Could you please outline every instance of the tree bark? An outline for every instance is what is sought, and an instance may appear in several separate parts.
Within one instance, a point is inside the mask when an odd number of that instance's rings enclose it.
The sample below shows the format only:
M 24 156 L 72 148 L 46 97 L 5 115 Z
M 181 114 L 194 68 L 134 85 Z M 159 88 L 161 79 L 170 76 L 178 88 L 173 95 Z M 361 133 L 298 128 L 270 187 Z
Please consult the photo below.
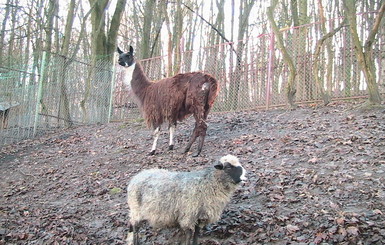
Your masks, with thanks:
M 231 109 L 234 110 L 238 109 L 239 95 L 240 88 L 242 82 L 246 82 L 241 80 L 242 66 L 242 61 L 244 49 L 245 45 L 244 37 L 247 32 L 247 29 L 249 21 L 249 17 L 255 1 L 251 0 L 242 0 L 239 10 L 238 35 L 237 39 L 239 40 L 236 55 L 236 64 L 235 69 L 230 77 L 230 82 L 231 81 L 230 85 L 229 94 Z
M 272 28 L 273 32 L 276 37 L 277 43 L 277 45 L 283 56 L 284 61 L 288 65 L 289 69 L 289 76 L 287 85 L 286 90 L 287 99 L 290 107 L 295 109 L 296 105 L 294 101 L 296 92 L 295 84 L 296 72 L 297 74 L 296 68 L 291 57 L 288 52 L 284 44 L 282 35 L 278 28 L 277 24 L 275 22 L 273 14 L 275 7 L 277 3 L 277 0 L 273 0 L 271 1 L 271 5 L 267 10 L 267 15 Z
M 337 28 L 326 34 L 319 40 L 317 42 L 315 50 L 313 57 L 314 58 L 313 69 L 314 79 L 321 93 L 322 98 L 324 102 L 324 106 L 330 103 L 331 97 L 328 91 L 325 91 L 324 86 L 324 85 L 318 74 L 319 72 L 319 57 L 322 50 L 323 45 L 326 40 L 333 36 L 344 26 L 345 22 L 342 22 Z
M 375 39 L 376 34 L 378 33 L 378 29 L 384 14 L 385 10 L 385 0 L 382 4 L 379 10 L 374 24 L 365 43 L 364 49 L 358 35 L 357 27 L 356 14 L 356 8 L 354 0 L 343 0 L 345 15 L 349 22 L 349 28 L 351 33 L 355 51 L 357 58 L 359 64 L 364 74 L 367 83 L 369 96 L 368 103 L 373 105 L 377 105 L 381 104 L 381 97 L 376 79 L 375 66 L 374 62 L 372 58 L 372 46 Z
M 93 81 L 97 87 L 100 85 L 106 87 L 104 83 L 111 80 L 111 75 L 108 71 L 104 69 L 106 65 L 112 65 L 112 60 L 114 56 L 118 31 L 120 25 L 120 21 L 126 5 L 126 0 L 118 0 L 116 4 L 116 8 L 113 15 L 108 30 L 106 27 L 106 11 L 109 0 L 89 0 L 91 6 L 93 6 L 91 13 L 92 36 L 91 45 L 92 52 L 91 53 L 91 64 L 86 83 L 85 91 L 83 99 L 80 104 L 83 112 L 83 121 L 87 122 L 89 119 L 86 108 L 86 104 L 90 97 L 91 81 Z M 109 103 L 108 93 L 99 98 L 95 98 L 94 104 L 98 109 L 107 108 Z M 106 121 L 108 117 L 106 111 L 101 113 L 102 117 L 97 120 L 99 121 Z
M 65 84 L 66 78 L 67 70 L 71 60 L 68 60 L 71 36 L 71 32 L 73 25 L 75 14 L 75 0 L 71 0 L 69 6 L 66 23 L 64 36 L 63 43 L 61 50 L 62 58 L 64 63 L 60 66 L 59 77 L 58 76 L 60 87 L 60 107 L 59 114 L 58 118 L 63 118 L 65 126 L 70 128 L 73 124 L 70 113 L 69 99 L 68 98 L 66 83 Z
M 7 1 L 5 5 L 5 14 L 2 23 L 0 34 L 0 65 L 3 65 L 3 60 L 4 42 L 4 37 L 5 37 L 7 21 L 8 21 L 10 13 L 10 1 L 12 0 L 7 0 Z

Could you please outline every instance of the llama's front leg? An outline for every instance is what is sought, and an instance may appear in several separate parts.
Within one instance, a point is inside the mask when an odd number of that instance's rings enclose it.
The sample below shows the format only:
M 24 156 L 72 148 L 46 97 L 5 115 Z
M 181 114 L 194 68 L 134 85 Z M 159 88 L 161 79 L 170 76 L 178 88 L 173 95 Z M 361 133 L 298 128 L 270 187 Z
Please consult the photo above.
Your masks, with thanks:
M 154 139 L 153 144 L 151 149 L 151 153 L 150 151 L 149 155 L 154 155 L 156 150 L 157 144 L 158 139 L 160 135 L 160 127 L 157 127 L 154 131 L 153 136 L 154 134 Z
M 170 134 L 169 145 L 169 150 L 173 150 L 174 148 L 174 138 L 176 126 L 176 124 L 171 124 L 169 127 Z

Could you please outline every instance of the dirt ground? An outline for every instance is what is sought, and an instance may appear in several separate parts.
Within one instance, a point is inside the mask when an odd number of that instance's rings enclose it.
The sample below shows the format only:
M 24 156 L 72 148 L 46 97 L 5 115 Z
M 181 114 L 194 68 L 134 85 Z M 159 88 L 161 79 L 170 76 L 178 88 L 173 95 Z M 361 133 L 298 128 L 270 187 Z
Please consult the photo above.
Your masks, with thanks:
M 166 130 L 161 134 L 156 155 L 148 156 L 153 137 L 141 121 L 77 127 L 0 148 L 0 244 L 124 244 L 128 229 L 128 208 L 125 200 L 127 183 L 133 175 L 142 169 L 159 167 L 174 170 L 188 171 L 211 165 L 222 156 L 229 153 L 236 155 L 248 172 L 248 181 L 237 190 L 219 222 L 208 226 L 201 232 L 200 244 L 224 244 L 385 244 L 385 109 L 359 110 L 356 104 L 333 104 L 326 107 L 305 107 L 294 110 L 253 111 L 232 113 L 214 113 L 209 116 L 208 134 L 201 156 L 194 158 L 189 154 L 181 153 L 188 140 L 193 124 L 192 118 L 177 126 L 177 143 L 174 151 L 168 151 L 168 136 Z M 178 233 L 173 229 L 157 231 L 145 226 L 140 232 L 142 244 L 168 244 L 168 239 Z

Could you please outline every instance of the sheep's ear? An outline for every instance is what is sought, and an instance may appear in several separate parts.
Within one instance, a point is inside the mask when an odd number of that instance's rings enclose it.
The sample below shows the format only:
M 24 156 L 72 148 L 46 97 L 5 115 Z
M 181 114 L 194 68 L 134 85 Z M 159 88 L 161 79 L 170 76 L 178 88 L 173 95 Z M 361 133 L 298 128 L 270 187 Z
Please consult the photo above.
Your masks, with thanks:
M 120 54 L 124 53 L 123 52 L 118 46 L 117 48 L 117 52 Z
M 219 162 L 214 165 L 214 166 L 216 169 L 223 170 L 224 166 L 223 163 Z
M 129 52 L 132 53 L 134 52 L 134 50 L 132 46 L 130 44 Z

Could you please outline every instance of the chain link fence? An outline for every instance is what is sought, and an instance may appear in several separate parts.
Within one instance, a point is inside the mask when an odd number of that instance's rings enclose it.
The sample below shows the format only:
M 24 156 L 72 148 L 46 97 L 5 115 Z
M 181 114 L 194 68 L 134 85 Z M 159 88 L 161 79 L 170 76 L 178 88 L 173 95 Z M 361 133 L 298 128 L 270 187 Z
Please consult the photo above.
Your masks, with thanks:
M 75 60 L 52 53 L 46 53 L 30 66 L 16 67 L 0 67 L 0 146 L 26 139 L 45 132 L 75 125 L 109 122 L 140 118 L 140 113 L 130 86 L 124 85 L 125 69 L 119 65 L 101 61 L 91 64 L 91 62 Z M 248 109 L 269 109 L 287 105 L 286 89 L 289 75 L 289 68 L 277 46 L 277 37 L 270 33 L 261 35 L 257 38 L 231 43 L 226 43 L 191 51 L 182 52 L 178 62 L 168 69 L 168 56 L 157 57 L 140 61 L 146 73 L 151 80 L 157 80 L 170 76 L 170 69 L 174 74 L 179 72 L 202 71 L 212 74 L 220 83 L 220 92 L 214 106 L 213 111 L 234 111 Z M 317 42 L 324 35 L 338 26 L 342 20 L 338 19 L 326 22 L 326 29 L 319 23 L 281 30 L 288 51 L 296 68 L 295 90 L 296 89 L 295 100 L 296 104 L 311 103 L 321 103 L 325 92 L 334 100 L 351 99 L 368 96 L 365 80 L 356 58 L 348 26 L 344 27 L 332 37 L 326 40 L 317 59 L 318 67 L 314 66 L 316 60 L 314 55 Z M 385 94 L 385 25 L 382 25 L 377 36 L 377 40 L 373 48 L 373 59 L 376 66 L 377 83 L 381 94 Z M 358 23 L 364 26 L 364 30 L 369 30 L 374 13 L 358 15 Z M 361 40 L 366 39 L 366 34 L 362 31 Z

